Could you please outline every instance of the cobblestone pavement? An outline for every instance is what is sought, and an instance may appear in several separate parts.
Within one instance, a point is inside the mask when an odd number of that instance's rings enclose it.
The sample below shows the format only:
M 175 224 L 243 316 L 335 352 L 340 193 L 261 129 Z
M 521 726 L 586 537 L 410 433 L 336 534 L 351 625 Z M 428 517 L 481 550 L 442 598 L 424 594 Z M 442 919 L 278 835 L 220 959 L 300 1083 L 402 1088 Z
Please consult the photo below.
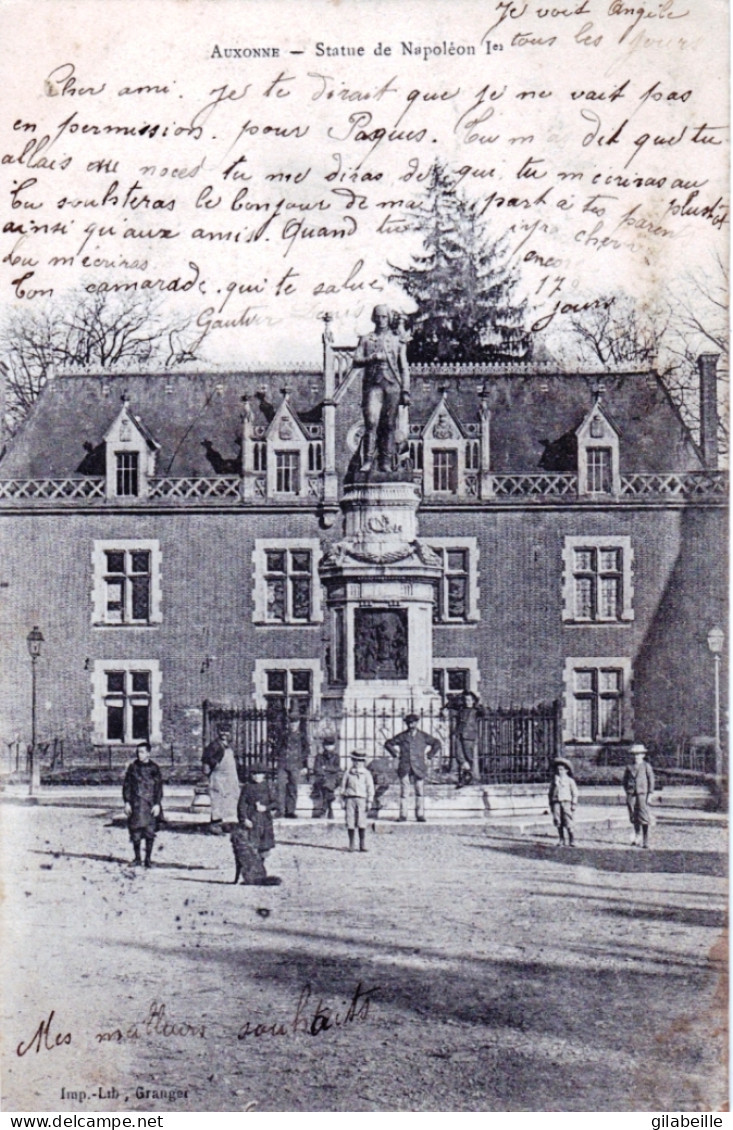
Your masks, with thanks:
M 0 809 L 6 899 L 3 932 L 4 1109 L 33 1111 L 298 1110 L 718 1110 L 727 1093 L 724 1063 L 726 1053 L 725 828 L 702 814 L 667 815 L 654 829 L 651 851 L 630 848 L 626 826 L 584 830 L 577 849 L 556 849 L 550 829 L 523 836 L 486 826 L 383 825 L 368 837 L 369 854 L 347 853 L 344 827 L 302 820 L 282 822 L 268 868 L 284 880 L 280 888 L 235 887 L 229 841 L 183 829 L 161 832 L 149 873 L 131 867 L 125 829 L 112 825 L 111 812 L 5 803 Z

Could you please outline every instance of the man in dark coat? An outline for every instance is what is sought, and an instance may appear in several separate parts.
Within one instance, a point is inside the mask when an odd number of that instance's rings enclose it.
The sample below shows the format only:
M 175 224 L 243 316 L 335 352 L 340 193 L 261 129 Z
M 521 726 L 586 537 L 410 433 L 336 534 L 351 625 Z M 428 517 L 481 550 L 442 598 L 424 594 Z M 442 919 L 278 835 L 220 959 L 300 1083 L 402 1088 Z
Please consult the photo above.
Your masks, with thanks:
M 333 804 L 335 793 L 343 776 L 335 737 L 327 734 L 322 741 L 322 749 L 316 754 L 313 771 L 314 779 L 313 788 L 314 810 L 313 817 L 321 817 L 325 816 L 329 819 L 333 818 Z
M 135 761 L 128 766 L 123 783 L 123 796 L 125 812 L 128 818 L 128 828 L 134 851 L 133 865 L 141 865 L 141 841 L 145 839 L 145 850 L 144 867 L 150 868 L 153 844 L 161 812 L 163 785 L 161 773 L 157 764 L 150 759 L 150 744 L 144 741 L 137 746 Z
M 623 783 L 630 820 L 633 826 L 631 846 L 639 846 L 641 834 L 643 848 L 648 848 L 649 827 L 652 819 L 649 809 L 649 800 L 655 786 L 654 775 L 651 765 L 646 761 L 646 747 L 641 743 L 633 743 L 628 751 L 634 762 L 625 769 Z
M 418 716 L 412 712 L 404 718 L 407 728 L 384 744 L 385 751 L 398 760 L 397 771 L 400 782 L 400 821 L 407 821 L 409 782 L 413 784 L 415 792 L 416 818 L 419 822 L 425 822 L 424 785 L 428 770 L 428 761 L 441 752 L 441 744 L 438 739 L 417 728 Z
M 307 767 L 307 750 L 301 727 L 301 716 L 292 712 L 288 718 L 287 727 L 280 739 L 278 751 L 278 806 L 281 814 L 290 819 L 296 818 L 298 787 L 302 771 Z

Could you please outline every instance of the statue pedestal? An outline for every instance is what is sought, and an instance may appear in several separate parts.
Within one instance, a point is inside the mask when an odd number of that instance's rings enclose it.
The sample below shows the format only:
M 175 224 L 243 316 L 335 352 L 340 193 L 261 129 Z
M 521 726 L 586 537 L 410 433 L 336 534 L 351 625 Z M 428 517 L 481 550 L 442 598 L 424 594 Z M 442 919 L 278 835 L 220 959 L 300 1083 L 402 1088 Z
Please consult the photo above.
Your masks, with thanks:
M 387 738 L 403 728 L 402 719 L 406 712 L 436 714 L 441 700 L 432 687 L 432 626 L 434 589 L 441 575 L 442 564 L 433 551 L 418 538 L 419 491 L 411 480 L 358 483 L 346 488 L 340 504 L 344 515 L 344 539 L 334 545 L 321 562 L 320 572 L 325 591 L 329 629 L 328 684 L 323 693 L 324 709 L 348 722 L 352 717 L 364 721 L 364 740 L 370 743 L 368 716 Z M 344 742 L 351 728 L 340 730 Z

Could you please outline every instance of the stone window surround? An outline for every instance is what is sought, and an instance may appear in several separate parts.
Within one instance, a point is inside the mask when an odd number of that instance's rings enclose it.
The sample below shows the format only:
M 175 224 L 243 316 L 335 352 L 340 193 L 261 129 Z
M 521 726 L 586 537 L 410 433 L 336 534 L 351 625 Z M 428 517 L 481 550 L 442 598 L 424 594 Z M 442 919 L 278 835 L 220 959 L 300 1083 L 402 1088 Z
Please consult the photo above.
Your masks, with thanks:
M 563 712 L 563 743 L 587 746 L 617 743 L 621 741 L 630 741 L 633 737 L 634 716 L 633 711 L 633 677 L 632 662 L 629 657 L 607 656 L 575 656 L 566 658 L 563 676 L 564 689 Z M 588 739 L 575 737 L 575 671 L 579 669 L 603 669 L 601 668 L 622 670 L 623 688 L 621 696 L 621 733 L 617 737 Z
M 318 538 L 285 538 L 281 539 L 257 538 L 252 552 L 253 578 L 253 623 L 258 626 L 273 628 L 307 627 L 323 622 L 322 589 L 318 572 L 318 563 L 323 549 Z M 274 621 L 267 618 L 266 550 L 284 551 L 289 550 L 307 550 L 311 552 L 311 616 L 309 621 Z
M 95 659 L 91 675 L 92 691 L 92 711 L 93 741 L 95 745 L 137 745 L 132 741 L 122 743 L 116 740 L 108 739 L 106 735 L 107 719 L 105 704 L 107 693 L 106 674 L 110 671 L 144 671 L 150 673 L 150 744 L 160 744 L 162 740 L 161 733 L 162 714 L 161 693 L 161 674 L 159 661 L 155 659 Z
M 586 626 L 625 624 L 633 622 L 635 616 L 633 606 L 634 589 L 633 578 L 634 552 L 632 548 L 630 535 L 612 535 L 572 536 L 564 536 L 562 553 L 563 563 L 562 594 L 563 598 L 562 617 L 564 623 Z M 593 619 L 580 618 L 576 616 L 574 574 L 575 568 L 574 551 L 583 548 L 597 549 L 604 548 L 617 549 L 621 551 L 622 559 L 622 587 L 621 610 L 619 617 L 609 619 L 597 617 Z
M 480 697 L 479 692 L 479 685 L 481 677 L 476 657 L 449 657 L 433 655 L 433 660 L 431 670 L 441 669 L 445 671 L 457 669 L 466 669 L 469 673 L 469 689 Z
M 312 674 L 312 699 L 311 708 L 313 714 L 319 714 L 323 681 L 323 673 L 320 659 L 293 657 L 291 658 L 259 658 L 255 660 L 252 677 L 254 689 L 254 703 L 257 708 L 264 709 L 267 705 L 267 690 L 266 671 L 271 670 L 310 670 Z
M 92 551 L 92 569 L 93 573 L 91 622 L 94 627 L 114 628 L 126 630 L 145 627 L 162 623 L 161 549 L 158 539 L 140 539 L 120 538 L 114 539 L 94 540 Z M 107 551 L 124 551 L 128 552 L 134 550 L 148 551 L 150 555 L 150 609 L 148 621 L 118 622 L 107 622 L 106 593 L 105 577 L 107 574 L 107 564 L 105 555 Z
M 438 549 L 462 549 L 468 552 L 468 608 L 466 620 L 450 619 L 445 618 L 434 623 L 434 627 L 448 626 L 453 627 L 469 626 L 479 621 L 480 617 L 479 606 L 480 589 L 479 584 L 480 573 L 478 568 L 479 558 L 478 540 L 474 537 L 433 537 L 426 535 L 421 539 L 429 546 Z

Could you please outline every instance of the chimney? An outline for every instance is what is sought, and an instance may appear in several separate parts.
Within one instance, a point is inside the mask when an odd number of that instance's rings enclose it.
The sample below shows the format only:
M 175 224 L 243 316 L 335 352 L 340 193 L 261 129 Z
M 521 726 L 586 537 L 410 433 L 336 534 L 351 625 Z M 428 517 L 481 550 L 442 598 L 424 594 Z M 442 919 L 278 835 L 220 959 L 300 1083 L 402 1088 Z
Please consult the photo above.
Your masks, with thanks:
M 720 354 L 706 353 L 699 356 L 697 361 L 700 377 L 700 446 L 704 465 L 707 470 L 717 470 L 718 458 L 718 430 L 719 424 L 717 394 L 717 364 Z

